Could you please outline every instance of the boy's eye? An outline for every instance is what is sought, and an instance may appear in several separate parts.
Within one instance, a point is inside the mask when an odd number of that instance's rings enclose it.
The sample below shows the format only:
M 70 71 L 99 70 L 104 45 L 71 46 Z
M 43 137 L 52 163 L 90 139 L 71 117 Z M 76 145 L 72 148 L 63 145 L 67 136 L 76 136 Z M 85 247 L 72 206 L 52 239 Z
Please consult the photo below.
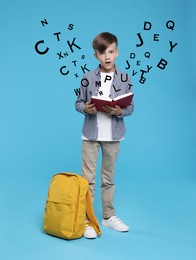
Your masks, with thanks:
M 99 55 L 104 55 L 106 53 L 104 52 L 99 52 Z M 112 54 L 114 53 L 114 50 L 110 50 L 109 53 Z

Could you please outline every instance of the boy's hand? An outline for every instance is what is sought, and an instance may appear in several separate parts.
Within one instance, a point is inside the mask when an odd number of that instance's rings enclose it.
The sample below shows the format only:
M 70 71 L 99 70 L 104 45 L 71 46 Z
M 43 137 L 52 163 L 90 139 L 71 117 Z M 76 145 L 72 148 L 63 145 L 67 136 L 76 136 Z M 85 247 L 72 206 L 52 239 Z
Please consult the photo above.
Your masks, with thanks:
M 116 105 L 115 107 L 111 107 L 107 105 L 103 107 L 105 111 L 106 112 L 111 115 L 114 115 L 119 116 L 123 114 L 123 111 L 120 106 Z
M 87 102 L 84 107 L 84 112 L 87 114 L 96 114 L 97 111 L 94 103 L 91 104 L 90 102 Z

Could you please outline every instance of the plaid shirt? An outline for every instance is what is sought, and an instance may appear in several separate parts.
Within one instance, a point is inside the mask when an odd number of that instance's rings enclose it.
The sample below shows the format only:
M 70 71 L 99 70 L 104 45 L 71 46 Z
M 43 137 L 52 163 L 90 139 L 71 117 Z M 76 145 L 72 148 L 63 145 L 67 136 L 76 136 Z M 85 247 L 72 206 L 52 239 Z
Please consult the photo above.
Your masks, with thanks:
M 85 103 L 91 100 L 92 95 L 96 96 L 99 92 L 101 77 L 100 66 L 97 69 L 87 73 L 82 77 L 80 88 L 80 92 L 75 103 L 76 110 L 81 113 L 85 115 L 85 118 L 82 132 L 85 137 L 90 140 L 93 141 L 97 140 L 98 134 L 97 118 L 96 114 L 92 115 L 85 114 L 84 109 Z M 111 87 L 110 96 L 113 99 L 118 96 L 130 92 L 132 92 L 131 89 L 130 79 L 128 75 L 121 71 L 116 68 L 115 69 L 113 80 Z M 132 114 L 134 109 L 134 104 L 132 100 L 131 105 L 123 109 L 123 114 L 120 116 L 115 116 L 117 115 L 112 116 L 112 135 L 114 142 L 123 138 L 126 131 L 126 128 L 124 122 L 124 117 Z

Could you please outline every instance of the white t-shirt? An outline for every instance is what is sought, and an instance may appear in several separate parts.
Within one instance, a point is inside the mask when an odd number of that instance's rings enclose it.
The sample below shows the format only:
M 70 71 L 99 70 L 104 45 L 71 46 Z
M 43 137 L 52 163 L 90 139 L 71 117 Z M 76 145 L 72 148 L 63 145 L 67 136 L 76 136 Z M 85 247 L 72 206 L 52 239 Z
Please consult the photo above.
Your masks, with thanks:
M 106 113 L 97 111 L 97 115 L 98 131 L 98 141 L 112 141 L 112 120 L 110 115 Z M 114 72 L 109 73 L 105 73 L 101 72 L 101 86 L 99 89 L 99 91 L 98 96 L 107 97 L 107 98 L 111 96 L 110 95 L 111 85 L 113 80 L 113 76 Z
M 97 111 L 97 115 L 98 133 L 98 137 L 97 141 L 114 141 L 112 137 L 112 120 L 111 115 L 110 115 L 107 113 Z M 101 86 L 99 89 L 98 97 L 99 96 L 106 97 L 110 97 L 111 84 L 112 86 L 114 72 L 109 73 L 105 73 L 101 72 Z M 82 139 L 85 140 L 89 140 L 84 136 L 82 134 Z M 124 138 L 120 139 L 123 140 Z

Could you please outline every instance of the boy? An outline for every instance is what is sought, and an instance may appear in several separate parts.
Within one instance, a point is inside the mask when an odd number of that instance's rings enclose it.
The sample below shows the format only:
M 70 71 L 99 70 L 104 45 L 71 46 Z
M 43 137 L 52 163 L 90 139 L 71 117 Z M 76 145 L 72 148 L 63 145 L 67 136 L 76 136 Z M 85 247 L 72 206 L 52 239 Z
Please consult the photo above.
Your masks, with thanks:
M 97 69 L 87 73 L 83 77 L 81 81 L 80 92 L 75 104 L 77 111 L 85 115 L 85 117 L 82 134 L 82 176 L 88 180 L 92 197 L 92 201 L 94 200 L 95 184 L 96 166 L 99 148 L 101 147 L 102 151 L 101 183 L 102 199 L 102 225 L 112 228 L 118 231 L 124 232 L 129 230 L 129 227 L 123 223 L 120 219 L 115 216 L 115 211 L 113 203 L 114 197 L 114 191 L 115 187 L 114 182 L 114 173 L 115 165 L 120 145 L 120 141 L 124 139 L 125 127 L 123 117 L 132 114 L 134 106 L 132 101 L 131 105 L 123 109 L 119 106 L 111 107 L 107 106 L 103 107 L 105 112 L 97 112 L 95 104 L 90 103 L 91 97 L 93 95 L 113 98 L 126 93 L 131 92 L 131 88 L 129 76 L 116 68 L 115 65 L 115 61 L 119 53 L 117 48 L 118 46 L 118 41 L 116 36 L 107 32 L 103 32 L 95 37 L 93 41 L 94 56 L 100 63 Z M 87 238 L 96 238 L 96 234 L 93 228 L 87 225 L 83 236 Z

